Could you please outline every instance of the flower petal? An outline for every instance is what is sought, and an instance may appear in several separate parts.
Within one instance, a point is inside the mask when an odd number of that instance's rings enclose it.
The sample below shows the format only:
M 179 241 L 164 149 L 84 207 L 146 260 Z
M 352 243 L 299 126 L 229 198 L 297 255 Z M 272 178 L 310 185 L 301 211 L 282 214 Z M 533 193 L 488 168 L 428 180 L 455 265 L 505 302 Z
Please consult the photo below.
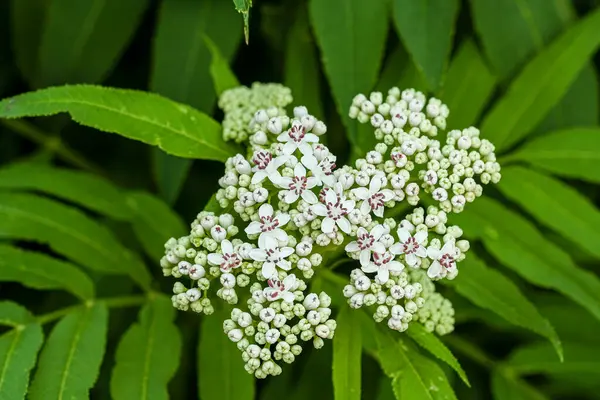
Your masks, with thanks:
M 420 245 L 417 249 L 415 253 L 418 257 L 424 258 L 427 257 L 427 251 L 425 247 Z
M 297 143 L 291 140 L 290 139 L 283 147 L 283 153 L 286 154 L 290 155 L 294 153 L 294 152 L 298 147 Z
M 289 177 L 283 177 L 278 181 L 277 186 L 281 188 L 288 189 L 291 184 L 293 183 L 293 179 Z
M 288 235 L 283 229 L 277 228 L 270 232 L 272 234 L 268 235 L 272 238 L 276 239 L 275 244 L 270 248 L 275 248 L 279 246 L 279 243 L 283 244 L 287 244 L 287 243 L 289 239 Z
M 410 253 L 405 255 L 405 260 L 406 264 L 412 267 L 416 265 L 417 261 L 417 257 L 414 253 Z
M 331 218 L 327 217 L 325 217 L 322 222 L 321 228 L 322 232 L 327 233 L 332 233 L 335 225 L 335 221 Z
M 363 215 L 367 215 L 370 213 L 371 209 L 371 207 L 367 200 L 364 200 L 361 205 L 360 210 Z
M 314 134 L 310 133 L 306 134 L 305 134 L 303 141 L 311 143 L 315 143 L 319 142 L 319 138 Z
M 372 251 L 382 254 L 385 253 L 386 249 L 383 243 L 379 242 L 375 242 L 371 247 Z
M 301 162 L 305 167 L 314 172 L 313 170 L 317 168 L 318 170 L 318 162 L 315 156 L 311 154 L 302 155 Z
M 256 184 L 261 182 L 267 177 L 267 173 L 263 170 L 256 171 L 253 175 L 251 182 L 251 184 Z
M 372 194 L 378 193 L 381 188 L 382 182 L 379 176 L 378 175 L 374 175 L 371 179 L 369 186 L 369 192 Z
M 442 248 L 441 251 L 442 254 L 448 254 L 454 256 L 455 252 L 455 250 L 454 241 L 448 241 L 450 242 L 446 242 Z
M 341 217 L 341 218 L 337 220 L 337 225 L 344 233 L 349 234 L 351 230 L 351 225 L 347 218 L 343 217 Z
M 290 218 L 289 214 L 285 213 L 281 213 L 277 215 L 275 219 L 279 222 L 279 227 L 281 227 L 285 225 L 289 222 Z
M 406 243 L 406 242 L 411 236 L 410 232 L 408 230 L 401 228 L 400 227 L 397 231 L 398 236 L 400 240 L 402 243 Z
M 221 242 L 221 252 L 224 254 L 232 254 L 233 252 L 233 246 L 231 242 L 228 240 L 226 239 Z
M 328 204 L 335 204 L 337 201 L 338 200 L 337 195 L 334 190 L 329 190 L 325 192 L 325 202 Z
M 213 265 L 218 266 L 222 263 L 223 263 L 224 259 L 222 255 L 223 254 L 216 253 L 212 253 L 207 256 L 207 258 L 208 262 Z
M 422 244 L 427 239 L 428 233 L 427 231 L 423 230 L 422 231 L 418 231 L 414 236 L 415 239 L 417 243 Z
M 382 235 L 388 232 L 385 226 L 381 224 L 379 224 L 372 228 L 371 233 L 375 240 L 379 240 Z
M 384 195 L 383 200 L 385 202 L 387 202 L 391 200 L 395 197 L 395 193 L 391 190 L 387 189 L 384 189 L 379 192 L 379 193 Z
M 295 191 L 289 190 L 287 191 L 285 191 L 284 199 L 283 199 L 285 203 L 290 204 L 292 204 L 298 200 L 299 196 Z
M 383 206 L 379 206 L 372 210 L 375 216 L 382 218 L 384 213 L 384 208 Z
M 294 248 L 290 247 L 283 247 L 279 249 L 279 254 L 281 258 L 286 258 L 295 252 Z
M 427 257 L 428 257 L 433 260 L 437 260 L 441 257 L 443 253 L 438 249 L 433 247 L 429 247 L 428 249 L 427 247 Z
M 270 204 L 266 203 L 262 205 L 261 206 L 258 211 L 260 219 L 261 218 L 268 216 L 272 216 L 273 214 L 273 208 Z
M 283 292 L 282 297 L 285 302 L 289 303 L 293 303 L 295 299 L 295 295 L 293 293 L 289 292 Z
M 331 175 L 322 175 L 321 178 L 322 182 L 327 186 L 331 187 L 335 185 L 336 181 L 336 180 L 335 176 Z
M 283 283 L 284 286 L 286 291 L 292 291 L 296 289 L 297 283 L 297 279 L 295 275 L 294 274 L 290 274 L 284 278 Z
M 390 253 L 394 254 L 395 255 L 399 255 L 404 253 L 404 245 L 401 243 L 394 243 L 389 249 Z
M 368 250 L 362 250 L 360 253 L 359 259 L 361 266 L 366 266 L 370 263 L 371 259 L 371 252 Z
M 269 279 L 277 276 L 277 271 L 274 263 L 272 262 L 264 262 L 262 266 L 261 274 L 262 274 L 264 278 Z
M 306 155 L 307 154 L 313 154 L 313 150 L 311 145 L 305 141 L 302 141 L 298 146 L 298 148 L 302 154 Z
M 318 183 L 318 179 L 317 179 L 314 177 L 308 177 L 307 179 L 307 183 L 306 187 L 307 189 L 311 189 L 315 187 Z
M 370 197 L 370 194 L 368 189 L 363 187 L 359 187 L 361 188 L 352 189 L 352 193 L 359 199 L 361 200 L 365 200 Z
M 310 204 L 314 204 L 318 202 L 318 199 L 314 192 L 313 192 L 310 190 L 304 190 L 302 193 L 302 199 L 308 203 Z
M 363 272 L 370 273 L 376 272 L 378 269 L 378 268 L 374 263 L 370 263 L 368 264 L 360 267 Z
M 387 264 L 389 270 L 395 272 L 401 272 L 404 270 L 404 266 L 401 262 L 397 261 L 392 261 Z
M 360 250 L 360 247 L 357 241 L 352 241 L 345 246 L 345 251 L 348 252 L 355 252 Z
M 315 214 L 319 216 L 326 216 L 327 214 L 327 208 L 324 204 L 320 203 L 319 203 L 312 205 L 312 210 L 314 213 Z
M 268 287 L 264 289 L 263 288 L 263 293 L 268 300 L 270 301 L 274 301 L 278 299 L 280 297 L 281 293 L 278 289 Z
M 276 265 L 280 268 L 286 271 L 290 270 L 292 266 L 291 264 L 292 263 L 287 260 L 279 260 Z
M 442 268 L 440 263 L 438 261 L 434 261 L 436 262 L 432 263 L 427 272 L 428 277 L 432 279 L 437 278 L 440 276 Z
M 381 284 L 385 284 L 389 279 L 389 270 L 384 268 L 379 270 L 377 274 L 377 277 Z
M 252 249 L 249 253 L 250 258 L 256 261 L 264 261 L 267 259 L 267 255 L 265 251 L 261 249 Z

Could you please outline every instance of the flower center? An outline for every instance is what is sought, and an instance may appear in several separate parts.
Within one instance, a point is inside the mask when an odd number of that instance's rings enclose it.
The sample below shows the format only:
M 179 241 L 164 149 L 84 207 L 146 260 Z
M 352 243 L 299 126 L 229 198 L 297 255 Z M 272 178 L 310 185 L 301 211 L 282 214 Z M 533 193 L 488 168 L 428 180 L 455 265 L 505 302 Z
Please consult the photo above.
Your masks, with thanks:
M 238 267 L 241 265 L 242 261 L 239 256 L 235 253 L 227 253 L 223 254 L 223 261 L 220 266 L 221 270 L 225 271 L 229 271 Z
M 279 223 L 278 219 L 272 216 L 267 215 L 260 218 L 260 228 L 262 232 L 268 232 L 278 228 L 279 224 Z
M 403 245 L 404 253 L 407 254 L 411 254 L 415 253 L 418 249 L 419 245 L 414 237 L 409 237 Z
M 306 133 L 306 129 L 301 125 L 293 125 L 289 131 L 289 135 L 292 140 L 298 143 L 302 141 L 304 138 Z
M 343 206 L 341 199 L 338 195 L 335 203 L 328 202 L 326 203 L 327 211 L 327 216 L 335 221 L 336 221 L 348 214 L 348 209 Z
M 439 262 L 444 268 L 448 269 L 452 268 L 452 264 L 454 263 L 455 259 L 449 254 L 445 254 L 440 257 Z
M 384 194 L 382 193 L 375 193 L 367 200 L 370 207 L 374 210 L 384 206 Z
M 257 152 L 253 159 L 254 164 L 258 167 L 258 169 L 262 170 L 266 169 L 269 164 L 272 160 L 272 155 L 270 152 L 264 151 L 260 151 L 258 152 Z
M 364 233 L 366 234 L 359 235 L 357 239 L 357 243 L 358 243 L 360 249 L 363 250 L 370 249 L 374 243 L 375 241 L 374 237 L 368 233 Z
M 388 252 L 382 254 L 378 253 L 373 253 L 373 261 L 375 265 L 379 267 L 383 267 L 387 265 L 392 259 L 393 255 Z
M 303 193 L 307 186 L 307 178 L 304 176 L 294 176 L 292 179 L 292 183 L 290 183 L 289 188 L 289 190 L 293 191 L 297 194 L 300 195 Z
M 325 158 L 319 162 L 319 166 L 322 170 L 325 175 L 331 175 L 336 166 L 335 162 L 329 159 L 329 157 Z

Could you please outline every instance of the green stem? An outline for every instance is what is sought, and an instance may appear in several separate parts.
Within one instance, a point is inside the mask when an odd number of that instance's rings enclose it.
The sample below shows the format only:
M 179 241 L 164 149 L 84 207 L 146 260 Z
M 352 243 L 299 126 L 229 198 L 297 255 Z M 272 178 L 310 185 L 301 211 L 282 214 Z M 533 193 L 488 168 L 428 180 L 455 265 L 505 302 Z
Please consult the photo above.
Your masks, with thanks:
M 0 119 L 0 123 L 24 137 L 56 153 L 62 160 L 82 169 L 105 177 L 105 173 L 98 167 L 89 162 L 81 155 L 77 152 L 71 149 L 56 136 L 52 136 L 45 133 L 33 125 L 24 121 L 16 120 Z
M 90 307 L 95 303 L 103 303 L 110 308 L 122 308 L 142 305 L 155 295 L 151 293 L 148 295 L 136 295 L 115 297 L 102 299 L 90 300 L 83 304 L 79 304 L 70 306 L 41 315 L 36 318 L 36 321 L 41 324 L 44 324 L 52 322 L 82 307 Z

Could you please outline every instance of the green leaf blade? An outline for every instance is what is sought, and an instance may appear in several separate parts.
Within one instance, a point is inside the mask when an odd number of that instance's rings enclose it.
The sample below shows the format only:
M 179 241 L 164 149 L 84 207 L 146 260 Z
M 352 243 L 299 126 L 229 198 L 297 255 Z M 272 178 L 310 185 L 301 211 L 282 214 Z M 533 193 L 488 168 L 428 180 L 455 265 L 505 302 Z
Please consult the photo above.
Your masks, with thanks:
M 89 391 L 96 381 L 105 350 L 108 319 L 108 309 L 100 303 L 89 307 L 83 307 L 63 318 L 53 329 L 41 353 L 37 371 L 33 380 L 29 394 L 32 400 L 43 399 L 56 399 L 89 398 Z
M 433 355 L 450 366 L 453 370 L 454 369 L 466 385 L 470 386 L 467 376 L 456 358 L 437 336 L 432 333 L 427 331 L 421 323 L 416 322 L 409 325 L 409 329 L 406 331 L 409 337 L 415 341 L 420 346 L 427 350 Z
M 118 188 L 107 181 L 94 175 L 75 170 L 30 163 L 16 163 L 0 169 L 0 189 L 12 189 L 41 191 L 67 200 L 109 217 L 120 220 L 129 220 L 132 215 L 130 210 L 124 200 L 123 194 Z
M 154 94 L 132 90 L 108 88 L 90 85 L 69 85 L 60 87 L 53 87 L 24 94 L 0 101 L 0 118 L 15 118 L 51 115 L 67 111 L 75 121 L 83 125 L 92 127 L 105 132 L 114 133 L 149 144 L 157 146 L 170 154 L 182 157 L 207 159 L 223 161 L 237 152 L 235 147 L 222 141 L 219 124 L 208 116 L 188 106 L 174 102 Z
M 597 346 L 592 346 L 575 342 L 564 342 L 565 354 L 565 360 L 562 362 L 553 357 L 552 350 L 546 343 L 534 343 L 523 346 L 512 352 L 506 364 L 517 373 L 521 375 L 546 374 L 577 373 L 595 373 L 596 376 L 600 375 L 600 352 Z
M 230 316 L 225 311 L 218 311 L 202 320 L 200 339 L 198 350 L 198 383 L 201 400 L 253 400 L 255 392 L 254 376 L 246 372 L 243 366 L 244 364 L 240 353 L 235 344 L 231 342 L 223 331 L 222 321 Z
M 0 244 L 0 281 L 7 282 L 18 282 L 24 286 L 40 290 L 63 289 L 84 300 L 88 300 L 94 298 L 94 286 L 90 278 L 77 267 L 67 262 L 50 257 L 42 253 L 24 251 L 12 246 Z
M 558 180 L 524 167 L 513 166 L 502 169 L 502 179 L 498 186 L 501 192 L 518 204 L 538 220 L 579 245 L 593 255 L 600 258 L 600 232 L 598 228 L 600 224 L 600 212 L 589 200 L 574 189 Z
M 33 322 L 33 317 L 31 313 L 24 307 L 14 302 L 10 301 L 0 301 L 0 325 L 15 327 L 20 325 L 24 325 L 28 323 Z
M 504 96 L 487 115 L 480 129 L 495 146 L 497 150 L 505 150 L 522 139 L 534 129 L 565 94 L 600 44 L 600 34 L 596 28 L 600 23 L 600 10 L 595 10 L 567 30 L 529 63 L 512 83 Z
M 140 312 L 139 322 L 133 324 L 122 337 L 119 343 L 116 354 L 116 364 L 112 372 L 111 385 L 111 397 L 116 400 L 125 399 L 168 399 L 167 385 L 178 367 L 181 350 L 181 337 L 177 328 L 173 321 L 176 313 L 169 298 L 160 296 L 144 306 Z
M 218 47 L 209 37 L 205 35 L 204 38 L 206 44 L 209 49 L 212 58 L 209 69 L 217 95 L 220 96 L 225 91 L 240 86 L 240 84 L 237 78 L 230 68 L 229 63 L 221 53 Z
M 25 325 L 21 325 L 10 331 L 0 336 L 0 392 L 5 399 L 23 399 L 25 397 L 29 383 L 29 375 L 35 364 L 38 352 L 43 342 L 44 337 L 41 325 L 36 323 L 32 323 Z
M 350 313 L 353 312 L 347 307 L 343 307 L 337 318 L 337 324 L 336 333 L 333 339 L 333 375 L 334 397 L 337 400 L 361 400 L 361 366 L 362 344 L 361 331 L 359 323 Z
M 410 0 L 393 0 L 393 13 L 396 29 L 417 66 L 424 76 L 431 91 L 437 91 L 440 87 L 447 63 L 451 48 L 455 21 L 458 15 L 459 5 L 458 0 L 423 0 L 418 2 Z

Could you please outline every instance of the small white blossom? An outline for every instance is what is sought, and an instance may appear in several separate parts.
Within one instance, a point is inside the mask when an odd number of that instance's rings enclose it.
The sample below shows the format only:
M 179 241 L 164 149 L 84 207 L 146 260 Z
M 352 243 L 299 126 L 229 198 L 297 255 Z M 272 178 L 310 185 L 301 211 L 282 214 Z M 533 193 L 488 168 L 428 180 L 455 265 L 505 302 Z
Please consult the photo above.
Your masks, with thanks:
M 275 216 L 273 208 L 270 204 L 265 203 L 258 209 L 259 221 L 253 221 L 246 227 L 245 232 L 248 234 L 260 234 L 258 242 L 260 247 L 263 248 L 267 237 L 271 237 L 277 239 L 279 242 L 286 243 L 288 239 L 288 235 L 281 227 L 285 225 L 289 222 L 290 218 L 288 214 L 280 213 Z
M 251 169 L 254 173 L 252 177 L 251 183 L 256 184 L 262 182 L 265 178 L 269 178 L 274 183 L 278 181 L 281 177 L 278 168 L 287 162 L 287 157 L 280 156 L 280 157 L 273 158 L 272 153 L 266 150 L 260 150 L 254 153 L 253 162 L 256 165 Z
M 207 258 L 209 263 L 213 265 L 218 266 L 222 272 L 229 272 L 234 269 L 239 267 L 242 263 L 242 259 L 239 254 L 234 251 L 232 243 L 228 240 L 223 240 L 221 243 L 221 253 L 214 253 L 208 254 Z
M 456 269 L 457 250 L 454 241 L 450 241 L 445 243 L 441 250 L 430 246 L 427 250 L 427 256 L 433 260 L 433 262 L 427 272 L 428 276 L 433 279 L 438 279 L 444 277 L 448 273 L 453 273 Z
M 292 247 L 279 247 L 277 240 L 271 237 L 266 237 L 262 244 L 259 244 L 259 248 L 250 251 L 250 257 L 256 261 L 263 262 L 261 273 L 267 279 L 277 276 L 276 266 L 286 271 L 291 269 L 291 262 L 285 259 L 295 252 Z
M 336 224 L 344 233 L 350 233 L 351 225 L 347 218 L 346 219 L 347 214 L 353 210 L 355 206 L 355 200 L 346 200 L 342 193 L 341 185 L 336 185 L 336 190 L 327 190 L 324 197 L 323 202 L 312 205 L 312 211 L 318 215 L 324 217 L 322 222 L 321 229 L 324 233 L 329 233 L 333 232 Z
M 286 277 L 282 282 L 276 279 L 268 279 L 268 287 L 263 290 L 264 296 L 270 301 L 274 301 L 279 299 L 283 299 L 286 303 L 293 303 L 295 297 L 293 291 L 296 289 L 297 283 L 296 275 L 292 274 Z
M 283 153 L 289 155 L 293 154 L 298 149 L 303 155 L 312 154 L 313 150 L 311 144 L 319 142 L 318 138 L 315 134 L 307 133 L 307 128 L 301 123 L 295 120 L 291 127 L 288 131 L 281 134 L 277 138 L 279 142 L 286 143 L 283 147 Z
M 326 157 L 319 162 L 313 154 L 307 154 L 309 155 L 304 155 L 301 159 L 302 164 L 311 171 L 313 175 L 317 180 L 317 185 L 324 185 L 332 186 L 335 184 L 336 180 L 335 176 L 333 176 L 333 171 L 335 167 L 335 157 L 331 156 Z
M 371 273 L 377 272 L 377 278 L 381 284 L 386 283 L 389 279 L 390 271 L 394 272 L 399 273 L 404 269 L 404 265 L 400 262 L 394 260 L 394 255 L 389 252 L 383 253 L 373 253 L 373 258 L 371 262 L 365 266 L 360 267 L 364 272 Z
M 404 254 L 404 258 L 407 265 L 414 267 L 418 262 L 418 257 L 423 258 L 427 257 L 427 250 L 423 245 L 428 236 L 427 231 L 419 231 L 413 237 L 407 229 L 400 228 L 397 232 L 400 242 L 391 246 L 390 252 L 397 255 Z
M 304 166 L 299 162 L 294 168 L 294 177 L 282 177 L 277 184 L 281 188 L 288 189 L 283 191 L 284 195 L 284 201 L 289 204 L 296 202 L 300 197 L 309 204 L 313 204 L 318 201 L 317 196 L 310 190 L 318 184 L 317 178 L 313 177 L 306 177 L 307 172 Z
M 384 203 L 390 201 L 394 196 L 394 191 L 387 189 L 381 189 L 384 184 L 385 186 L 386 180 L 382 174 L 377 174 L 370 179 L 369 189 L 362 187 L 351 190 L 358 199 L 363 200 L 360 209 L 363 214 L 367 214 L 372 211 L 377 217 L 383 217 L 384 207 Z
M 384 245 L 378 241 L 383 234 L 387 233 L 387 229 L 383 225 L 379 224 L 374 227 L 370 232 L 361 226 L 358 230 L 356 240 L 351 242 L 346 245 L 345 250 L 348 252 L 360 252 L 359 259 L 362 266 L 367 266 L 370 261 L 372 252 L 384 253 L 386 249 Z

